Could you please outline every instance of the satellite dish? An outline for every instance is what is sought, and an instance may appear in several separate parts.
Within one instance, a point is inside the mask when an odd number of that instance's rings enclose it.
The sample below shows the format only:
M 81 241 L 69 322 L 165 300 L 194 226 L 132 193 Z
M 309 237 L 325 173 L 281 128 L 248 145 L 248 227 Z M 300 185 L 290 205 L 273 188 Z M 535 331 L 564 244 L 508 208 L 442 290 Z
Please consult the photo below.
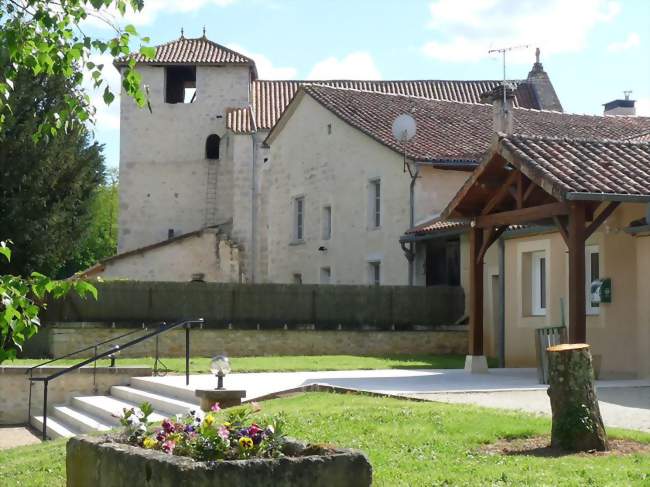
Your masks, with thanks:
M 401 114 L 394 119 L 392 126 L 392 133 L 394 138 L 399 142 L 403 144 L 407 142 L 415 136 L 416 132 L 416 120 L 409 114 Z

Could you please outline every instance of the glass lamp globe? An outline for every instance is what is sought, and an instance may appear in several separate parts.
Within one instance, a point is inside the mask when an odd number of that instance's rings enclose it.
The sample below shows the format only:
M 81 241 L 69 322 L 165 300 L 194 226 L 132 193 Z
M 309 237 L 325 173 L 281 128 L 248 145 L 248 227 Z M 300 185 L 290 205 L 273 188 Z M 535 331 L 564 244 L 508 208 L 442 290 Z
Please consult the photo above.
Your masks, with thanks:
M 224 355 L 220 355 L 212 358 L 211 362 L 210 367 L 211 372 L 217 377 L 218 381 L 218 388 L 221 389 L 223 388 L 223 377 L 228 374 L 231 370 L 230 362 L 228 357 Z

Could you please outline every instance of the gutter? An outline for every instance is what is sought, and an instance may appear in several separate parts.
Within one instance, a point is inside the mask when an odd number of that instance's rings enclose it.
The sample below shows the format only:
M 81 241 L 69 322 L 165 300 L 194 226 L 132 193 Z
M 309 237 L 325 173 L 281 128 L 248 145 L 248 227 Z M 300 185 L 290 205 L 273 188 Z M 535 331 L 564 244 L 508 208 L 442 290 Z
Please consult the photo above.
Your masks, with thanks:
M 650 202 L 650 195 L 636 195 L 616 193 L 598 193 L 576 192 L 565 193 L 564 198 L 569 201 L 607 201 L 630 202 L 640 202 L 638 203 Z
M 251 262 L 250 277 L 251 283 L 256 283 L 256 233 L 257 221 L 256 214 L 257 203 L 256 180 L 256 156 L 255 133 L 257 132 L 257 128 L 255 118 L 251 112 L 252 131 L 251 135 L 252 151 L 251 185 L 251 253 L 250 264 Z

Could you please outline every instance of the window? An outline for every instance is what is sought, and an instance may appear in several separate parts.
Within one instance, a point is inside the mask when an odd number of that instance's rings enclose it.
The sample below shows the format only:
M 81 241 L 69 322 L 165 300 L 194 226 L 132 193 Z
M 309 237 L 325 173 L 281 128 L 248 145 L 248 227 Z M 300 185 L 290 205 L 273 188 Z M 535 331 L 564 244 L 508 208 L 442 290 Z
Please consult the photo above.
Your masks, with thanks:
M 295 197 L 294 200 L 294 228 L 293 237 L 295 241 L 302 241 L 304 238 L 304 197 Z
M 531 253 L 531 287 L 532 291 L 531 310 L 531 314 L 534 316 L 545 316 L 546 314 L 547 301 L 546 288 L 547 281 L 546 256 L 544 251 L 540 251 Z
M 381 281 L 381 263 L 378 261 L 368 262 L 369 266 L 369 285 L 380 285 Z
M 320 284 L 330 284 L 331 282 L 331 271 L 330 267 L 322 267 L 320 270 Z
M 292 277 L 293 279 L 293 283 L 296 284 L 302 284 L 302 274 L 298 273 L 294 273 Z
M 196 96 L 196 66 L 167 66 L 165 69 L 165 102 L 170 104 L 183 103 L 194 103 Z
M 324 206 L 322 216 L 322 240 L 329 240 L 331 237 L 331 227 L 332 221 L 331 206 Z
M 381 226 L 381 183 L 379 179 L 375 179 L 370 181 L 370 206 L 369 204 L 370 212 L 370 228 L 377 228 Z
M 205 147 L 205 157 L 208 159 L 219 159 L 220 147 L 220 138 L 217 134 L 212 134 L 207 137 Z
M 586 249 L 585 260 L 586 258 L 585 266 L 586 276 L 586 310 L 587 314 L 599 314 L 599 302 L 593 299 L 591 291 L 591 283 L 600 279 L 599 248 L 596 246 L 588 246 Z
M 455 286 L 460 285 L 460 240 L 457 238 L 447 240 L 441 239 L 433 239 L 426 242 L 425 246 L 426 250 L 425 269 L 427 286 L 440 285 L 448 285 Z

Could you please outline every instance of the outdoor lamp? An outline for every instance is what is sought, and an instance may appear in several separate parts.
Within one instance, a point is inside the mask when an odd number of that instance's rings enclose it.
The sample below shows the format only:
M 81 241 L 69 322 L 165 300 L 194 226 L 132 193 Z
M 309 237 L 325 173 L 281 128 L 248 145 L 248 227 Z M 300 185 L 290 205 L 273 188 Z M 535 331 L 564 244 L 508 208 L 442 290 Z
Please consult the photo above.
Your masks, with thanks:
M 108 355 L 109 360 L 110 358 L 110 363 L 109 367 L 115 367 L 116 356 L 120 353 L 120 349 L 119 345 L 114 345 L 112 349 L 112 353 Z
M 217 377 L 218 383 L 217 389 L 223 389 L 223 379 L 231 370 L 230 362 L 228 357 L 224 355 L 219 355 L 212 358 L 210 368 L 212 373 Z

